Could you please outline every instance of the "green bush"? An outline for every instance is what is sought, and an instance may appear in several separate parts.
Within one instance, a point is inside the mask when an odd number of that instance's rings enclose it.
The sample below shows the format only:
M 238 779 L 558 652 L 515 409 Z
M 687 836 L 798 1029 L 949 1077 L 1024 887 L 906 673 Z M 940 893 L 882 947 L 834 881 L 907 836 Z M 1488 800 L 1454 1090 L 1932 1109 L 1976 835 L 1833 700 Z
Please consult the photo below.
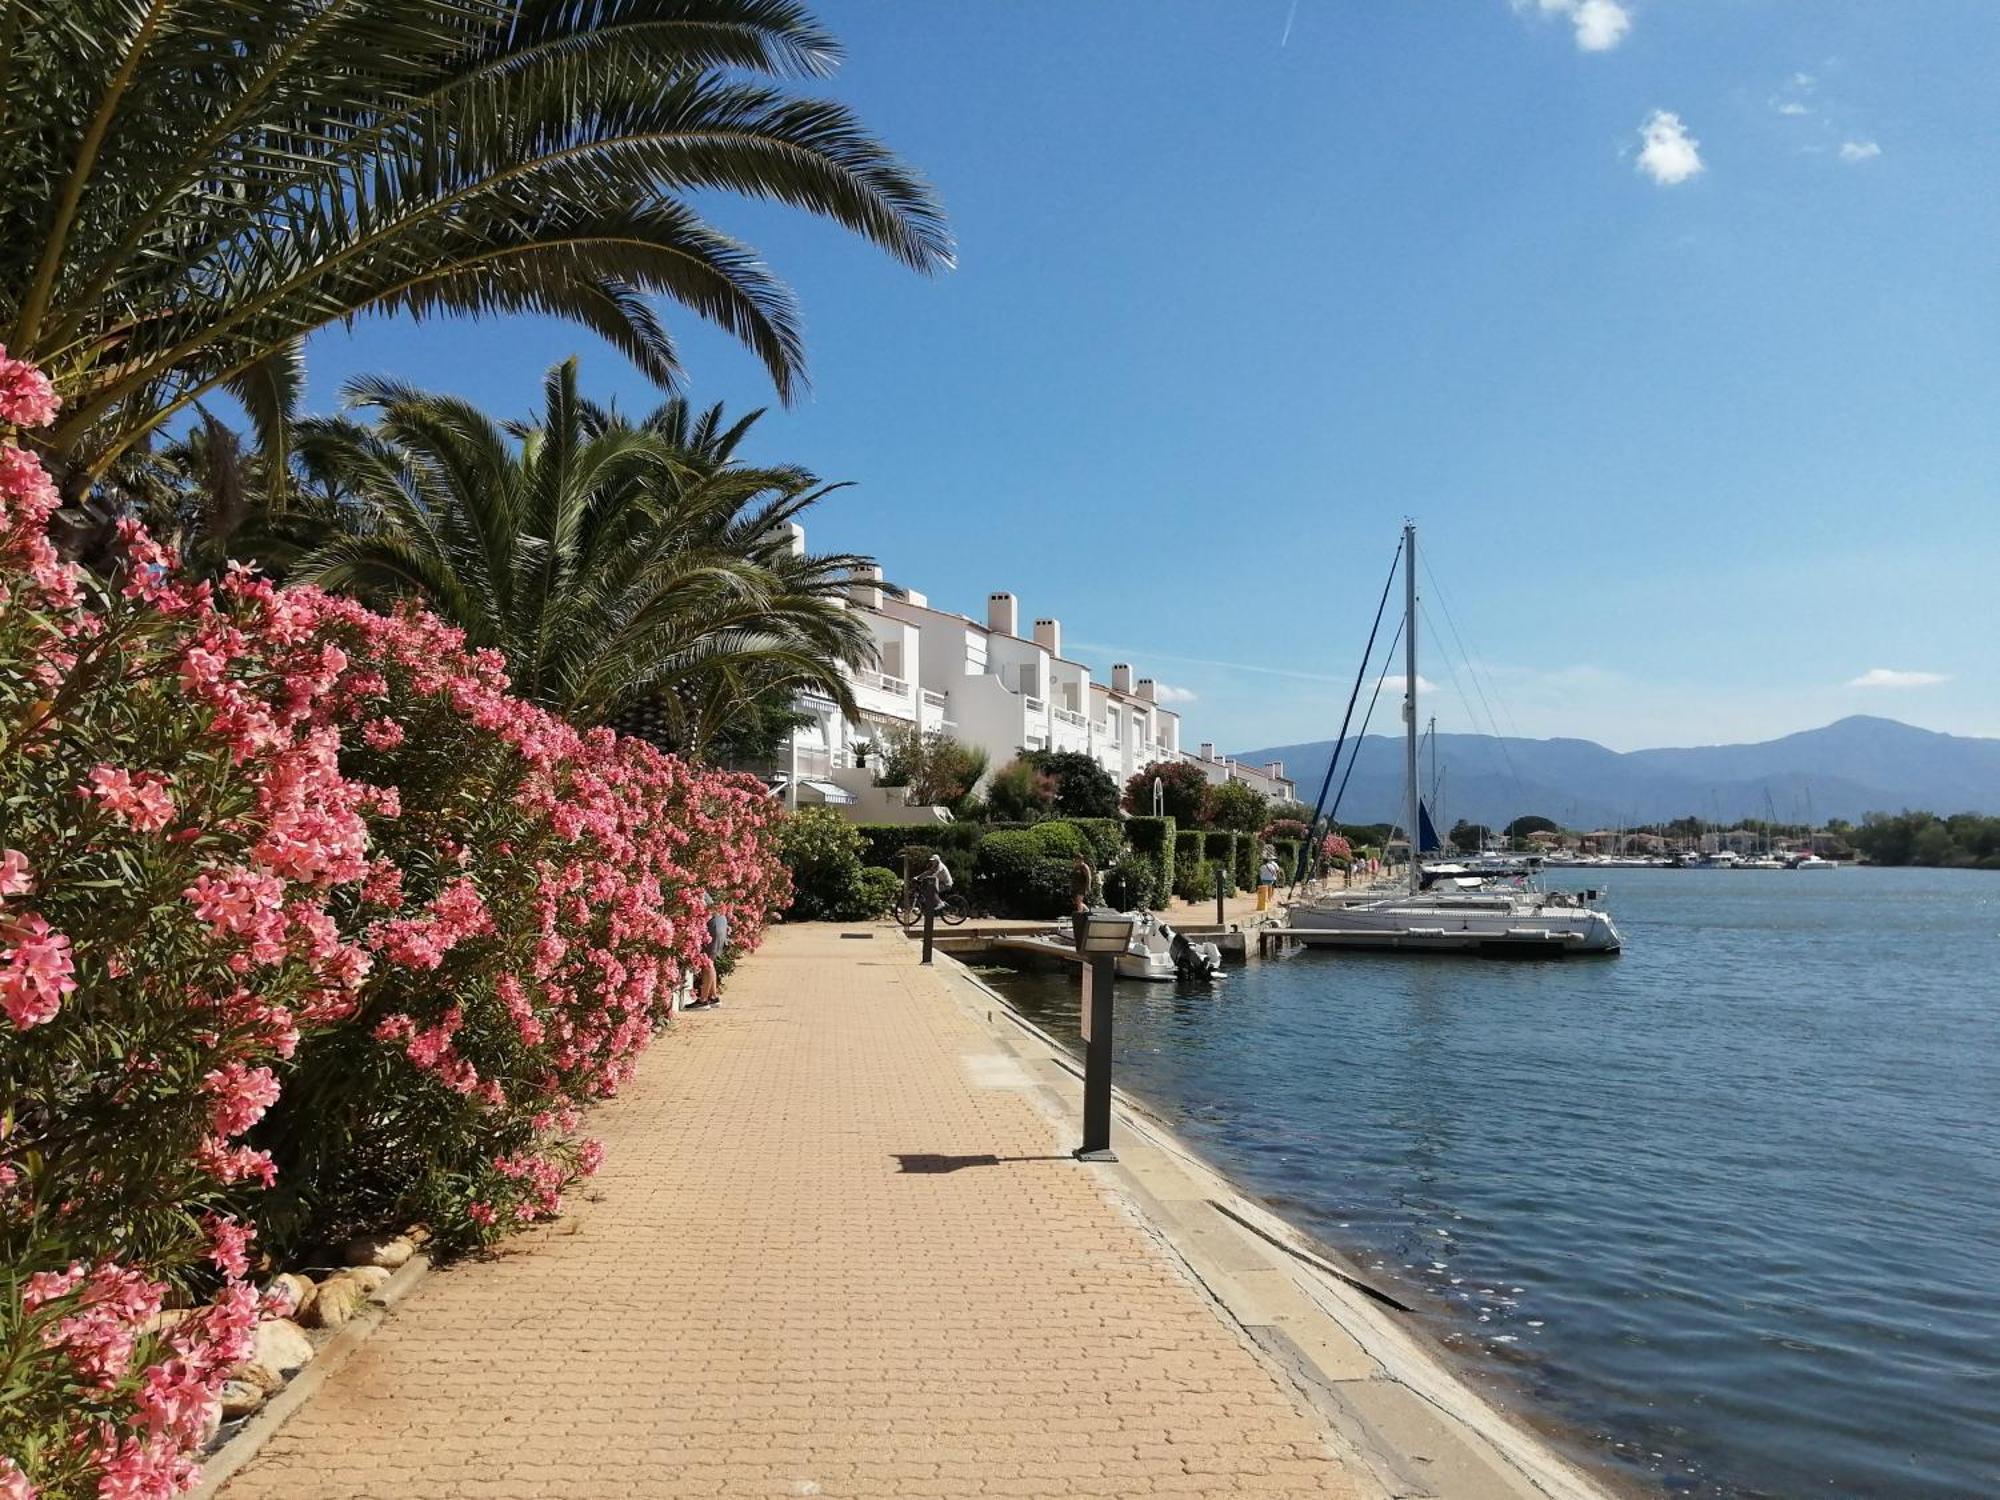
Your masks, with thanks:
M 1109 868 L 1127 846 L 1124 823 L 1115 818 L 1076 817 L 1063 820 L 1080 832 L 1088 844 L 1092 862 L 1101 869 Z
M 1289 885 L 1297 874 L 1300 845 L 1299 841 L 1286 839 L 1273 841 L 1280 869 L 1280 886 Z
M 1203 858 L 1184 859 L 1176 858 L 1174 895 L 1185 901 L 1196 902 L 1212 899 L 1214 884 L 1214 868 Z
M 1123 825 L 1125 834 L 1134 853 L 1150 862 L 1152 867 L 1152 888 L 1156 901 L 1163 902 L 1173 889 L 1177 833 L 1175 821 L 1169 817 L 1132 816 Z
M 1082 835 L 1070 824 L 1056 821 L 1021 829 L 1002 830 L 990 833 L 979 843 L 974 866 L 974 893 L 984 908 L 999 915 L 1041 918 L 1060 916 L 1070 909 L 1070 871 L 1075 858 L 1087 849 Z
M 1244 783 L 1232 781 L 1210 788 L 1205 813 L 1212 826 L 1232 831 L 1251 832 L 1261 830 L 1269 819 L 1268 799 Z
M 795 920 L 851 920 L 860 900 L 863 839 L 858 829 L 829 807 L 807 807 L 790 814 L 779 827 L 780 856 L 793 877 L 794 893 L 790 914 Z
M 1236 877 L 1236 863 L 1237 834 L 1225 831 L 1212 831 L 1205 836 L 1203 852 L 1206 860 L 1212 867 L 1220 868 L 1225 874 L 1225 894 L 1234 894 L 1240 887 Z M 1214 874 L 1211 868 L 1210 877 L 1211 885 L 1208 894 L 1212 895 Z
M 900 876 L 920 869 L 932 853 L 940 854 L 958 890 L 969 892 L 974 873 L 974 851 L 988 830 L 975 823 L 957 823 L 908 825 L 868 824 L 855 825 L 863 838 L 862 863 L 892 870 Z
M 1105 902 L 1120 910 L 1155 910 L 1160 904 L 1161 891 L 1156 861 L 1150 856 L 1128 847 L 1119 851 L 1112 862 L 1103 869 L 1101 885 Z
M 1236 836 L 1234 856 L 1233 875 L 1237 889 L 1245 891 L 1254 889 L 1257 868 L 1261 862 L 1261 852 L 1264 841 L 1252 834 L 1239 832 Z
M 1013 759 L 993 774 L 986 788 L 986 802 L 991 814 L 1002 820 L 1033 824 L 1054 815 L 1059 787 L 1054 777 L 1042 771 L 1026 756 Z
M 1115 819 L 1120 806 L 1120 790 L 1117 781 L 1086 751 L 1029 751 L 1022 758 L 1050 780 L 1053 788 L 1053 809 L 1056 815 L 1071 819 Z
M 848 920 L 863 920 L 881 916 L 888 912 L 895 903 L 903 888 L 904 882 L 895 870 L 879 866 L 865 866 L 860 870 L 856 888 L 856 899 Z
M 1177 894 L 1183 889 L 1183 870 L 1204 863 L 1206 832 L 1197 828 L 1184 828 L 1176 832 L 1172 883 L 1170 889 Z

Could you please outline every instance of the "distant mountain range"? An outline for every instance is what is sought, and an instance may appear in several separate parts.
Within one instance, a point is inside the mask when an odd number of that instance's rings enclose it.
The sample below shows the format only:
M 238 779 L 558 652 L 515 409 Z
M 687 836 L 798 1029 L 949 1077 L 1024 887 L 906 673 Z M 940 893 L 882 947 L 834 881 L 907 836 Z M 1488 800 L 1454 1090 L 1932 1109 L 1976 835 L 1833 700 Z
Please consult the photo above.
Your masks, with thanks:
M 2000 739 L 1952 736 L 1877 717 L 1852 716 L 1820 728 L 1752 744 L 1616 752 L 1588 740 L 1540 740 L 1449 734 L 1436 736 L 1436 764 L 1442 787 L 1433 811 L 1441 829 L 1460 819 L 1498 827 L 1521 815 L 1541 814 L 1575 829 L 1657 822 L 1688 815 L 1727 822 L 1776 814 L 1779 821 L 1859 819 L 1868 811 L 2000 812 Z M 1372 735 L 1364 740 L 1338 816 L 1345 822 L 1401 821 L 1404 793 L 1403 740 Z M 1235 758 L 1253 766 L 1281 759 L 1308 805 L 1318 792 L 1334 743 L 1323 741 L 1240 752 Z M 1432 778 L 1431 748 L 1426 744 L 1421 776 L 1428 789 Z

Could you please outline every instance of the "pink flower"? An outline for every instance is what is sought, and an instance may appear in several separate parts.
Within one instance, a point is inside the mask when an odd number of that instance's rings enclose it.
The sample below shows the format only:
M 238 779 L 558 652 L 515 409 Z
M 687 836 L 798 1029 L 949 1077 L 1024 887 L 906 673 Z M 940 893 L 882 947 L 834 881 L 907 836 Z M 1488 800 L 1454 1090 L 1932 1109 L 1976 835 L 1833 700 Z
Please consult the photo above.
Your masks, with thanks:
M 142 831 L 156 831 L 170 822 L 174 814 L 174 804 L 166 789 L 167 778 L 148 771 L 135 778 L 124 770 L 100 764 L 89 773 L 88 784 L 79 788 L 79 794 L 96 800 L 110 812 Z
M 240 1061 L 232 1061 L 224 1067 L 205 1074 L 201 1080 L 203 1090 L 210 1098 L 210 1123 L 217 1135 L 225 1139 L 246 1130 L 256 1123 L 279 1097 L 280 1087 L 272 1070 L 262 1067 L 250 1068 Z
M 170 1443 L 155 1440 L 142 1444 L 138 1439 L 127 1438 L 115 1448 L 101 1448 L 96 1455 L 100 1470 L 98 1500 L 170 1500 L 192 1487 L 200 1471 L 192 1461 L 182 1457 Z
M 401 724 L 387 717 L 380 717 L 371 721 L 362 728 L 362 739 L 369 748 L 379 751 L 385 751 L 396 748 L 404 742 L 405 732 Z
M 7 355 L 4 346 L 0 346 L 0 419 L 25 427 L 42 427 L 53 421 L 61 404 L 46 376 L 34 364 Z
M 497 1217 L 494 1209 L 488 1204 L 481 1202 L 474 1202 L 467 1207 L 468 1217 L 481 1226 L 486 1227 L 493 1225 Z
M 0 922 L 0 941 L 12 944 L 0 949 L 0 1005 L 19 1032 L 54 1019 L 64 998 L 76 990 L 68 936 L 50 929 L 42 918 L 31 914 L 10 922 Z
M 29 862 L 21 852 L 11 847 L 0 851 L 0 898 L 27 893 L 33 888 Z
M 248 1268 L 247 1250 L 256 1233 L 255 1228 L 217 1215 L 207 1215 L 203 1220 L 209 1239 L 209 1259 L 231 1280 L 243 1278 Z
M 0 1456 L 0 1500 L 37 1500 L 37 1490 L 11 1458 Z

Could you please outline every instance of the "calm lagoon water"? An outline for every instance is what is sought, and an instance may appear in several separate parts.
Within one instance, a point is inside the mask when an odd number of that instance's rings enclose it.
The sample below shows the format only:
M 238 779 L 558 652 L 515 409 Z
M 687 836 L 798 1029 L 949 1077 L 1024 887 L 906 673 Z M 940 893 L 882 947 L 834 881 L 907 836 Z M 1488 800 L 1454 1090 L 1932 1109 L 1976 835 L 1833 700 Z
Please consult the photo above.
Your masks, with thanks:
M 1208 1158 L 1310 1232 L 1419 1296 L 1433 1329 L 1503 1403 L 1553 1425 L 1583 1458 L 1661 1492 L 1697 1496 L 2000 1496 L 2000 873 L 1844 869 L 1824 872 L 1598 871 L 1628 947 L 1620 958 L 1545 963 L 1313 953 L 1233 970 L 1214 992 L 1129 983 L 1118 992 L 1118 1082 L 1150 1101 Z M 1056 1035 L 1075 1043 L 1077 986 L 1064 975 L 1000 975 L 994 984 Z

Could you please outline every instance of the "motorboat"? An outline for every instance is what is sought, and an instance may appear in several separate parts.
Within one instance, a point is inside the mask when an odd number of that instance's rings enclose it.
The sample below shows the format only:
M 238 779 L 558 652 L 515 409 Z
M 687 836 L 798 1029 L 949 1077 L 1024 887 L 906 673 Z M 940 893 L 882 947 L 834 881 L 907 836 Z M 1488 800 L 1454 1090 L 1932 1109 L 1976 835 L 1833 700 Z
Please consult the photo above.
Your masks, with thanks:
M 1618 953 L 1623 942 L 1609 915 L 1595 906 L 1598 892 L 1544 891 L 1531 878 L 1496 883 L 1463 864 L 1450 873 L 1435 865 L 1427 876 L 1420 858 L 1433 845 L 1430 819 L 1420 796 L 1417 691 L 1419 686 L 1416 527 L 1406 523 L 1402 540 L 1405 605 L 1402 635 L 1405 646 L 1404 704 L 1408 836 L 1415 858 L 1410 859 L 1406 893 L 1354 898 L 1338 892 L 1289 902 L 1277 930 L 1298 944 L 1402 952 L 1518 953 L 1545 956 Z
M 1134 927 L 1125 952 L 1115 958 L 1117 978 L 1152 982 L 1173 982 L 1179 980 L 1212 980 L 1221 973 L 1224 961 L 1219 945 L 1211 941 L 1190 938 L 1151 913 L 1129 913 Z M 1074 953 L 1074 938 L 1066 923 L 1039 938 L 1016 940 L 1016 947 L 1031 945 L 1069 959 Z
M 1788 869 L 1830 869 L 1837 868 L 1837 862 L 1809 853 L 1792 856 L 1783 866 Z

